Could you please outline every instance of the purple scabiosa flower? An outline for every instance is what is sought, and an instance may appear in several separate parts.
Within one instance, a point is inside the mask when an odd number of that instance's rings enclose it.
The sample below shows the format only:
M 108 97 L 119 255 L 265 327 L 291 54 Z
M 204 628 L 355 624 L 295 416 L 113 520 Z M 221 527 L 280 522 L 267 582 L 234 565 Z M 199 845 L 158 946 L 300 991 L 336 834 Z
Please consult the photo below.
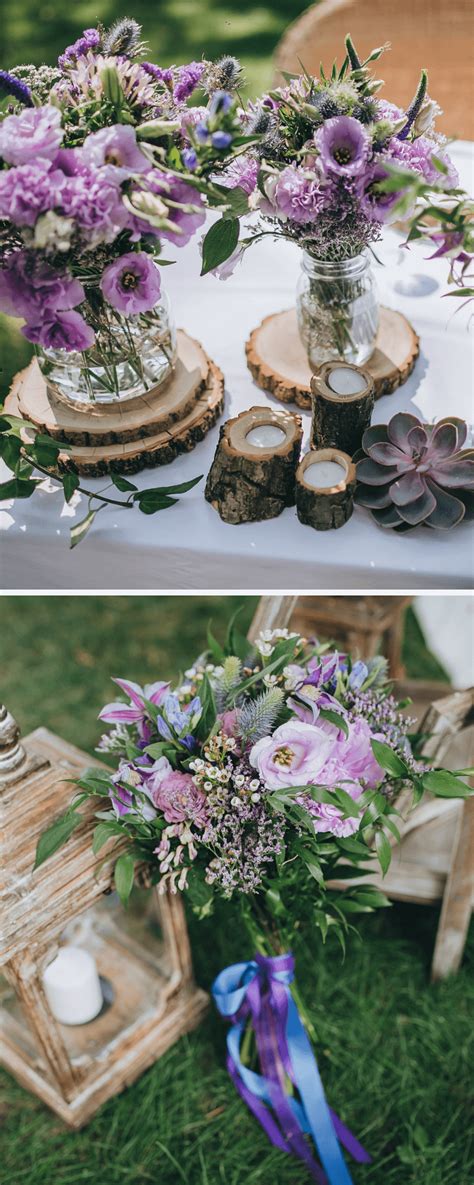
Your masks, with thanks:
M 144 253 L 127 252 L 106 267 L 101 278 L 100 287 L 107 301 L 118 311 L 128 316 L 145 312 L 153 308 L 159 300 L 161 285 L 159 272 L 152 258 Z
M 112 176 L 110 171 L 88 168 L 80 157 L 78 170 L 68 180 L 61 193 L 61 212 L 66 215 L 75 219 L 83 244 L 84 250 L 90 250 L 103 243 L 111 243 L 128 224 L 128 213 L 123 203 L 118 177 Z
M 350 178 L 356 176 L 362 172 L 366 164 L 370 147 L 370 139 L 363 126 L 355 119 L 349 116 L 339 116 L 327 120 L 316 133 L 315 142 L 320 154 L 321 162 L 326 172 Z
M 94 332 L 84 319 L 81 314 L 75 311 L 57 311 L 47 310 L 42 319 L 33 324 L 27 323 L 20 332 L 30 341 L 41 345 L 44 349 L 63 350 L 70 352 L 84 352 L 94 344 L 95 338 Z
M 8 220 L 16 226 L 26 226 L 33 227 L 39 215 L 50 209 L 61 206 L 65 182 L 64 175 L 59 170 L 51 169 L 50 162 L 45 160 L 39 160 L 36 164 L 30 163 L 0 172 L 0 217 Z
M 6 314 L 24 318 L 31 322 L 39 318 L 44 310 L 69 310 L 80 304 L 84 299 L 84 290 L 81 284 L 66 272 L 62 272 L 32 251 L 21 250 L 11 254 L 0 271 L 0 309 Z
M 25 82 L 6 71 L 0 69 L 0 99 L 6 96 L 11 96 L 26 107 L 33 107 L 33 103 L 30 89 Z
M 150 163 L 137 144 L 135 129 L 128 125 L 116 124 L 102 129 L 89 135 L 82 146 L 81 153 L 83 161 L 89 166 L 94 168 L 111 167 L 114 176 L 123 180 L 135 174 L 147 172 L 150 168 Z
M 0 125 L 0 157 L 9 164 L 17 166 L 42 160 L 52 160 L 63 139 L 63 131 L 61 127 L 61 112 L 51 104 L 39 107 L 31 107 L 17 114 L 7 116 Z
M 185 102 L 191 95 L 199 84 L 206 69 L 205 64 L 201 62 L 194 61 L 179 68 L 177 79 L 175 83 L 173 92 L 174 98 L 177 102 Z
M 118 724 L 142 724 L 147 714 L 146 700 L 157 706 L 162 703 L 169 690 L 169 683 L 160 681 L 145 685 L 144 688 L 132 681 L 116 678 L 113 680 L 130 700 L 129 706 L 119 701 L 106 704 L 99 714 L 99 719 L 108 722 Z
M 277 209 L 277 216 L 301 224 L 311 223 L 317 217 L 324 200 L 318 181 L 306 171 L 291 164 L 281 172 L 273 192 L 273 201 Z
M 394 208 L 403 191 L 387 192 L 380 190 L 380 183 L 387 179 L 389 174 L 379 159 L 369 166 L 360 178 L 360 205 L 363 212 L 368 218 L 380 223 L 389 223 L 395 217 Z
M 241 156 L 234 159 L 224 171 L 219 176 L 219 184 L 232 189 L 241 187 L 248 196 L 253 192 L 257 184 L 258 168 L 258 162 L 249 157 Z
M 62 70 L 76 62 L 78 58 L 85 56 L 89 51 L 99 47 L 101 38 L 99 31 L 94 28 L 87 28 L 82 34 L 74 43 L 67 47 L 62 55 L 58 58 L 58 64 Z

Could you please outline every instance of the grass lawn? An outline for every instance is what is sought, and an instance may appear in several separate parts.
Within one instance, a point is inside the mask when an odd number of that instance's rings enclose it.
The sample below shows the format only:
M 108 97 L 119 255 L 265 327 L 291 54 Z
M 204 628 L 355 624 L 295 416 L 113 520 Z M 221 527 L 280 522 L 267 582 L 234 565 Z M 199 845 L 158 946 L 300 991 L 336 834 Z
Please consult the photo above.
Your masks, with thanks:
M 315 935 L 307 933 L 298 953 L 298 978 L 319 1035 L 317 1053 L 329 1100 L 373 1153 L 374 1165 L 353 1169 L 354 1185 L 468 1185 L 474 1169 L 474 1150 L 467 1143 L 469 1090 L 472 1080 L 473 943 L 469 944 L 461 973 L 450 981 L 432 987 L 427 980 L 439 910 L 399 905 L 363 920 L 362 941 L 350 940 L 345 964 L 330 942 L 325 949 Z M 70 1134 L 42 1105 L 4 1074 L 0 1075 L 0 1185 L 182 1185 L 310 1185 L 306 1171 L 272 1147 L 236 1095 L 224 1068 L 225 1028 L 212 1012 L 197 1032 L 182 1040 L 123 1095 L 107 1104 L 82 1133 Z M 109 675 L 121 673 L 139 681 L 175 675 L 202 646 L 209 617 L 218 635 L 237 598 L 4 597 L 0 665 L 4 676 L 2 695 L 25 731 L 44 723 L 92 753 L 100 731 L 95 714 L 110 695 Z M 207 989 L 220 967 L 252 952 L 243 950 L 231 905 L 220 905 L 215 917 L 201 924 L 189 918 L 197 980 Z M 425 678 L 442 677 L 442 672 L 427 651 L 415 618 L 408 614 L 405 653 L 409 674 Z M 244 600 L 242 629 L 249 623 L 254 600 Z

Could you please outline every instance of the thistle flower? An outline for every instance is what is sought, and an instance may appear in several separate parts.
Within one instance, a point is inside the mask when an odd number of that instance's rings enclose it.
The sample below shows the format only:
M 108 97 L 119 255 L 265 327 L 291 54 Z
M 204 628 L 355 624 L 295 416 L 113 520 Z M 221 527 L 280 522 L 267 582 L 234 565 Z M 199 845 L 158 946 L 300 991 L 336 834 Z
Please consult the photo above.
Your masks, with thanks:
M 225 55 L 215 63 L 211 64 L 207 71 L 206 78 L 206 91 L 211 94 L 215 91 L 222 90 L 235 90 L 242 78 L 242 67 L 237 58 L 229 55 Z
M 448 529 L 458 524 L 465 515 L 469 492 L 474 490 L 474 449 L 462 450 L 468 431 L 465 422 L 454 417 L 443 419 L 433 426 L 421 423 L 417 418 L 407 413 L 397 413 L 387 425 L 374 425 L 365 432 L 362 441 L 362 453 L 356 458 L 358 483 L 355 497 L 356 503 L 371 510 L 374 518 L 383 526 L 406 530 L 422 524 L 435 528 Z M 450 490 L 456 490 L 456 497 Z
M 33 103 L 30 90 L 26 83 L 17 78 L 13 74 L 6 71 L 0 70 L 0 100 L 5 96 L 10 96 L 20 102 L 23 106 L 32 107 Z
M 128 17 L 117 19 L 105 35 L 103 39 L 103 51 L 105 55 L 113 55 L 130 56 L 138 51 L 140 44 L 142 29 L 136 20 Z

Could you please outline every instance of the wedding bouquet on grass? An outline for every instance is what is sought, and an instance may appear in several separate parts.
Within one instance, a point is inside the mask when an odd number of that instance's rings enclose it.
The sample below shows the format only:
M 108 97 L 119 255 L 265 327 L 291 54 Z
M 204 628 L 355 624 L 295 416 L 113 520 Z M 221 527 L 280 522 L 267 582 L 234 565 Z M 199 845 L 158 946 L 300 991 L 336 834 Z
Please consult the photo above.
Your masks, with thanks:
M 393 838 L 398 837 L 396 804 L 402 788 L 416 805 L 425 792 L 444 797 L 464 797 L 471 793 L 462 772 L 428 768 L 409 735 L 413 724 L 391 693 L 383 657 L 363 663 L 285 630 L 265 630 L 251 647 L 232 622 L 222 648 L 209 631 L 207 653 L 187 670 L 176 688 L 161 680 L 145 687 L 121 678 L 115 680 L 125 698 L 102 709 L 99 719 L 113 725 L 100 741 L 99 750 L 115 769 L 93 768 L 80 778 L 76 800 L 38 841 L 37 866 L 64 844 L 81 821 L 80 804 L 92 797 L 97 804 L 93 851 L 116 845 L 115 885 L 125 905 L 139 869 L 160 891 L 183 892 L 200 918 L 210 915 L 216 895 L 233 900 L 239 911 L 243 939 L 254 955 L 220 973 L 212 989 L 218 1009 L 233 1023 L 228 1038 L 228 1069 L 238 1090 L 275 1145 L 303 1160 L 316 1181 L 347 1185 L 351 1181 L 339 1145 L 363 1162 L 370 1157 L 327 1105 L 307 1033 L 316 1038 L 293 979 L 293 948 L 301 934 L 317 926 L 324 940 L 332 933 L 343 946 L 355 916 L 389 904 L 382 891 L 366 883 L 368 859 L 374 851 L 384 874 L 390 865 Z M 315 1158 L 306 1134 L 314 1139 L 324 1173 Z M 334 881 L 348 885 L 343 893 L 334 887 Z
M 241 67 L 231 56 L 214 63 L 203 61 L 166 69 L 145 60 L 140 27 L 135 20 L 122 19 L 110 29 L 88 28 L 60 57 L 56 67 L 21 66 L 0 74 L 0 225 L 0 311 L 24 319 L 23 335 L 36 346 L 40 365 L 48 380 L 70 399 L 110 401 L 133 398 L 166 381 L 174 365 L 176 348 L 175 333 L 159 271 L 169 260 L 162 256 L 163 246 L 184 247 L 204 221 L 207 205 L 226 210 L 233 198 L 218 182 L 218 172 L 248 141 L 235 95 Z M 199 93 L 205 105 L 191 107 L 188 101 Z
M 386 224 L 402 218 L 405 224 L 414 221 L 412 239 L 422 233 L 421 211 L 436 207 L 437 255 L 456 246 L 456 254 L 473 250 L 466 195 L 458 190 L 458 175 L 448 155 L 445 138 L 433 129 L 439 106 L 427 94 L 427 74 L 423 69 L 418 87 L 407 111 L 377 95 L 384 83 L 372 77 L 371 69 L 386 47 L 376 49 L 362 62 L 348 36 L 343 64 L 316 79 L 307 73 L 285 75 L 286 83 L 247 107 L 248 128 L 260 136 L 256 147 L 230 164 L 226 171 L 227 183 L 245 189 L 260 218 L 239 241 L 239 219 L 212 227 L 204 240 L 203 271 L 216 270 L 225 279 L 250 245 L 268 235 L 294 241 L 302 250 L 302 275 L 297 291 L 297 315 L 299 332 L 313 370 L 334 356 L 362 365 L 372 354 L 379 321 L 377 298 L 369 258 Z M 449 244 L 444 242 L 443 229 L 450 233 Z M 444 207 L 439 201 L 447 194 L 450 199 Z

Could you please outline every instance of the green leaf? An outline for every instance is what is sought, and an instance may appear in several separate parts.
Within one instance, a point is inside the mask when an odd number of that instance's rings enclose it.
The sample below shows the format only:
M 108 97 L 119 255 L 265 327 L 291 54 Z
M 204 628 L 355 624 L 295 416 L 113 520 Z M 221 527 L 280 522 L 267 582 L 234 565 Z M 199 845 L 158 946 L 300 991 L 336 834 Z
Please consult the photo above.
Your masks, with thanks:
M 372 740 L 371 745 L 373 753 L 379 765 L 386 771 L 395 777 L 406 777 L 409 772 L 406 765 L 390 746 L 377 740 Z
M 85 518 L 71 528 L 70 533 L 70 548 L 73 549 L 84 539 L 88 531 L 93 524 L 97 511 L 90 509 Z
M 116 474 L 112 471 L 110 471 L 110 476 L 114 486 L 121 492 L 137 491 L 137 486 L 130 482 L 119 474 Z
M 55 821 L 41 836 L 37 844 L 34 868 L 37 868 L 67 842 L 70 837 L 77 826 L 83 821 L 83 817 L 78 813 L 73 811 L 69 811 Z
M 310 875 L 315 879 L 318 884 L 324 886 L 325 881 L 324 874 L 320 866 L 312 852 L 304 849 L 300 849 L 300 854 Z
M 380 866 L 384 875 L 386 874 L 390 865 L 392 856 L 392 850 L 389 842 L 383 831 L 377 830 L 375 837 L 375 846 Z
M 151 515 L 176 504 L 177 499 L 165 496 L 156 491 L 145 491 L 136 501 L 142 513 Z
M 222 665 L 226 656 L 223 648 L 213 635 L 211 629 L 211 623 L 209 623 L 207 630 L 207 640 L 208 648 L 213 658 L 218 665 Z
M 61 478 L 63 486 L 65 500 L 69 503 L 75 491 L 78 487 L 80 483 L 80 479 L 77 473 L 68 472 Z
M 286 910 L 279 891 L 276 887 L 270 887 L 265 894 L 265 898 L 266 904 L 269 910 L 274 916 L 278 917 L 285 916 Z
M 97 854 L 111 836 L 115 835 L 119 836 L 123 836 L 123 829 L 119 823 L 111 820 L 99 823 L 94 829 L 92 845 L 93 854 Z
M 364 904 L 370 905 L 376 908 L 384 908 L 391 907 L 391 903 L 386 894 L 370 885 L 368 886 L 364 885 L 357 893 L 357 899 L 361 901 Z
M 0 455 L 9 469 L 14 470 L 21 455 L 22 443 L 18 437 L 11 435 L 0 436 Z
M 133 886 L 134 876 L 134 858 L 128 853 L 123 853 L 118 859 L 115 865 L 114 872 L 115 887 L 122 904 L 126 906 Z
M 336 711 L 328 709 L 324 709 L 320 708 L 320 717 L 333 724 L 344 733 L 347 738 L 349 734 L 348 724 L 343 716 Z
M 203 475 L 199 475 L 199 476 L 186 482 L 169 486 L 155 487 L 139 491 L 135 495 L 133 501 L 138 500 L 145 495 L 150 494 L 157 494 L 165 496 L 184 493 L 190 490 L 202 480 Z
M 423 788 L 428 791 L 437 796 L 448 798 L 468 798 L 474 793 L 473 789 L 451 772 L 444 770 L 437 770 L 422 774 L 422 780 Z
M 217 184 L 213 186 L 221 196 L 221 200 L 225 205 L 229 211 L 231 216 L 238 218 L 249 213 L 249 201 L 248 196 L 244 190 L 238 185 L 234 190 Z M 228 220 L 229 216 L 226 211 L 223 216 Z
M 32 479 L 24 479 L 15 477 L 4 483 L 0 483 L 0 501 L 12 498 L 30 498 L 35 491 L 37 485 L 37 481 Z
M 207 675 L 205 674 L 200 685 L 200 696 L 202 707 L 202 713 L 195 732 L 196 737 L 201 741 L 205 741 L 208 737 L 216 721 L 217 713 L 214 695 L 211 684 Z
M 218 266 L 231 256 L 238 244 L 240 226 L 238 218 L 221 218 L 210 227 L 204 239 L 202 249 L 202 262 L 201 275 L 204 275 Z

